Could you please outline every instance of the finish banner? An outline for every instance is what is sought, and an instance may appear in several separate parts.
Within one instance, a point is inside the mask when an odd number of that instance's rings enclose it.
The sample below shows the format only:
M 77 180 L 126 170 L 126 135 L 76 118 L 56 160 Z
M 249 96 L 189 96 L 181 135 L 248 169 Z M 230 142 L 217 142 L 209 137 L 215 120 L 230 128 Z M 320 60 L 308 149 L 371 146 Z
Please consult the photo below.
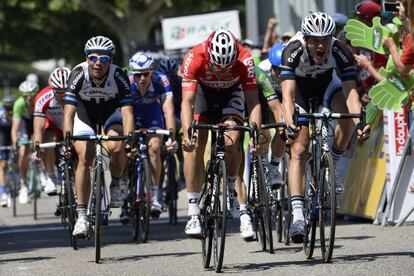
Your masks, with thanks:
M 222 28 L 231 31 L 238 40 L 241 36 L 238 10 L 233 10 L 231 11 L 227 11 L 180 17 L 162 19 L 162 25 L 164 48 L 165 50 L 169 50 L 189 48 L 204 41 L 212 31 Z

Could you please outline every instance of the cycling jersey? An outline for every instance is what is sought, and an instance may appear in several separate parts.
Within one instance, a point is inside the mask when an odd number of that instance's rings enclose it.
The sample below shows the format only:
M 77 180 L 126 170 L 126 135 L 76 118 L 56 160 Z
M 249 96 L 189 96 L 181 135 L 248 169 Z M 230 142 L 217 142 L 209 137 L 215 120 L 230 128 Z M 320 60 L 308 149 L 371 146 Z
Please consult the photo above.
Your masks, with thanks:
M 13 106 L 13 119 L 16 120 L 21 120 L 20 125 L 20 127 L 18 131 L 19 133 L 19 139 L 28 140 L 29 140 L 33 132 L 33 116 L 32 107 L 28 107 L 23 96 L 20 96 L 15 102 Z
M 135 83 L 133 75 L 129 76 L 131 85 L 130 85 L 134 111 L 135 122 L 136 126 L 143 128 L 149 128 L 153 127 L 164 128 L 164 115 L 162 109 L 162 102 L 169 96 L 173 96 L 169 80 L 164 73 L 157 71 L 153 71 L 151 78 L 151 83 L 147 91 L 144 95 L 140 92 L 137 84 Z
M 209 57 L 205 54 L 205 43 L 197 45 L 186 54 L 183 60 L 183 83 L 182 81 L 183 91 L 197 91 L 197 82 L 204 91 L 216 91 L 231 90 L 241 85 L 244 91 L 257 90 L 256 79 L 254 72 L 254 66 L 253 59 L 249 51 L 240 44 L 237 44 L 239 54 L 235 63 L 227 73 L 222 78 L 217 78 L 217 77 L 210 67 Z
M 194 105 L 194 118 L 201 122 L 217 123 L 228 117 L 236 117 L 243 121 L 245 116 L 244 95 L 243 91 L 257 90 L 256 75 L 255 77 L 253 59 L 249 51 L 240 44 L 237 44 L 238 50 L 238 55 L 237 59 L 231 68 L 219 78 L 215 74 L 212 70 L 210 65 L 209 58 L 205 52 L 205 43 L 197 45 L 186 54 L 183 60 L 183 68 L 182 91 L 196 92 L 198 83 L 201 89 L 197 94 Z
M 325 63 L 321 64 L 316 64 L 309 54 L 307 49 L 303 34 L 299 31 L 289 42 L 284 49 L 282 55 L 281 76 L 282 80 L 287 79 L 303 78 L 310 79 L 317 79 L 327 75 L 331 75 L 336 68 L 342 81 L 351 80 L 356 80 L 356 77 L 354 60 L 350 52 L 336 38 L 332 38 L 331 48 L 329 54 Z
M 106 81 L 98 86 L 92 81 L 89 75 L 87 62 L 83 62 L 75 67 L 71 73 L 68 80 L 68 84 L 64 99 L 65 104 L 77 105 L 77 111 L 74 123 L 74 131 L 77 135 L 94 133 L 97 124 L 102 125 L 116 109 L 116 108 L 132 104 L 132 100 L 129 85 L 128 77 L 117 65 L 110 64 L 109 70 Z
M 289 42 L 282 52 L 281 80 L 296 80 L 297 88 L 295 99 L 296 104 L 304 110 L 309 111 L 309 100 L 312 98 L 331 110 L 331 103 L 333 98 L 337 93 L 342 91 L 342 85 L 341 81 L 356 80 L 356 76 L 354 60 L 351 54 L 346 47 L 341 44 L 336 38 L 332 38 L 331 47 L 328 56 L 324 64 L 316 64 L 310 56 L 302 33 L 298 32 Z M 337 71 L 341 79 L 338 78 Z
M 35 99 L 34 117 L 41 117 L 46 119 L 45 129 L 56 127 L 55 128 L 63 131 L 63 109 L 61 105 L 56 98 L 54 93 L 52 87 L 48 86 L 41 90 L 37 95 Z

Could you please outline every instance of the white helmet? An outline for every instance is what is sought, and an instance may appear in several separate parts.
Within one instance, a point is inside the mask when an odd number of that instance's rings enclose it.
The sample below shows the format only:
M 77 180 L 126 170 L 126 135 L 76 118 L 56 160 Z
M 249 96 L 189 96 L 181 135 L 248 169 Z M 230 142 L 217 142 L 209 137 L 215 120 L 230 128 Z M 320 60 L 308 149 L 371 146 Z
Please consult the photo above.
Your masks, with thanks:
M 31 82 L 38 83 L 38 76 L 34 73 L 30 73 L 26 76 L 26 80 Z
M 331 16 L 326 13 L 319 12 L 315 12 L 308 15 L 302 20 L 301 30 L 304 36 L 314 36 L 318 37 L 329 36 L 333 35 L 335 32 L 335 23 Z
M 69 69 L 65 67 L 59 67 L 55 69 L 54 69 L 50 76 L 48 80 L 49 85 L 54 89 L 59 90 L 63 90 L 65 89 L 67 85 L 67 81 L 71 72 L 70 69 Z
M 154 60 L 151 54 L 142 52 L 137 52 L 130 58 L 129 63 L 129 67 L 132 72 L 136 72 L 149 71 L 154 69 Z
M 86 42 L 85 46 L 84 51 L 86 55 L 90 54 L 93 51 L 104 51 L 108 53 L 110 55 L 114 55 L 115 53 L 115 46 L 111 39 L 108 38 L 104 36 L 96 36 L 91 38 Z
M 225 68 L 233 64 L 236 60 L 238 54 L 237 45 L 237 41 L 233 34 L 229 31 L 225 30 L 219 30 L 213 32 L 209 37 L 206 42 L 206 52 L 208 55 L 211 63 L 216 65 L 222 68 Z
M 39 88 L 38 84 L 30 81 L 25 80 L 27 81 L 23 81 L 19 86 L 19 91 L 24 95 L 34 95 L 39 89 Z

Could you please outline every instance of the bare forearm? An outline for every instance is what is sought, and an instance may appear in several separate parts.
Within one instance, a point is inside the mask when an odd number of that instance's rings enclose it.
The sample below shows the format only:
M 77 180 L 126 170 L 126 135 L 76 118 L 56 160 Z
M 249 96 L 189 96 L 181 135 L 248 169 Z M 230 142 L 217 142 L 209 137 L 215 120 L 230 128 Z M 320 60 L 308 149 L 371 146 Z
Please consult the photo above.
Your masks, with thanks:
M 20 125 L 20 119 L 13 119 L 11 132 L 11 136 L 12 144 L 15 145 L 16 145 L 18 137 L 18 132 Z
M 132 106 L 123 106 L 121 109 L 122 118 L 123 130 L 124 135 L 128 135 L 129 133 L 134 131 L 134 119 L 133 110 Z
M 64 106 L 64 134 L 66 134 L 68 132 L 72 134 L 73 132 L 74 119 L 76 112 L 77 109 L 76 106 L 70 105 L 68 104 Z
M 183 101 L 181 105 L 181 112 L 180 114 L 181 118 L 182 128 L 184 136 L 185 138 L 187 135 L 187 131 L 194 117 L 193 116 L 193 108 L 191 102 L 187 101 Z
M 40 117 L 34 117 L 34 130 L 33 137 L 32 141 L 34 146 L 36 142 L 42 143 L 43 141 L 43 132 L 45 128 L 45 119 Z

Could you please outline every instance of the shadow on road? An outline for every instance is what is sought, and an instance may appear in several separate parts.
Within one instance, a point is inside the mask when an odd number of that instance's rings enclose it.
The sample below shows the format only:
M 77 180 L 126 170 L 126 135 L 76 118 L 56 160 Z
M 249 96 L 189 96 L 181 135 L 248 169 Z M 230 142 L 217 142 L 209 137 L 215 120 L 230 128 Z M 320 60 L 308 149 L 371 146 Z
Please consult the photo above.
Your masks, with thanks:
M 12 262 L 27 263 L 44 260 L 54 259 L 56 258 L 50 257 L 26 257 L 24 258 L 20 258 L 4 259 L 0 260 L 0 265 Z
M 300 266 L 307 266 L 328 265 L 323 262 L 321 258 L 314 258 L 309 260 L 297 261 L 290 261 L 258 263 L 242 264 L 225 264 L 223 270 L 227 273 L 237 273 L 237 274 L 249 272 L 259 272 L 268 270 L 277 267 Z M 350 262 L 354 263 L 357 262 L 361 263 L 374 261 L 381 258 L 385 258 L 395 256 L 407 256 L 414 257 L 414 252 L 388 252 L 384 253 L 360 254 L 355 254 L 348 256 L 334 256 L 331 263 L 346 262 Z
M 184 257 L 189 255 L 200 254 L 200 252 L 181 252 L 179 253 L 169 253 L 155 254 L 137 255 L 125 256 L 109 258 L 102 258 L 102 262 L 109 263 L 113 262 L 114 263 L 123 262 L 127 262 L 136 261 L 144 259 L 160 257 L 167 257 L 165 256 L 174 257 Z

